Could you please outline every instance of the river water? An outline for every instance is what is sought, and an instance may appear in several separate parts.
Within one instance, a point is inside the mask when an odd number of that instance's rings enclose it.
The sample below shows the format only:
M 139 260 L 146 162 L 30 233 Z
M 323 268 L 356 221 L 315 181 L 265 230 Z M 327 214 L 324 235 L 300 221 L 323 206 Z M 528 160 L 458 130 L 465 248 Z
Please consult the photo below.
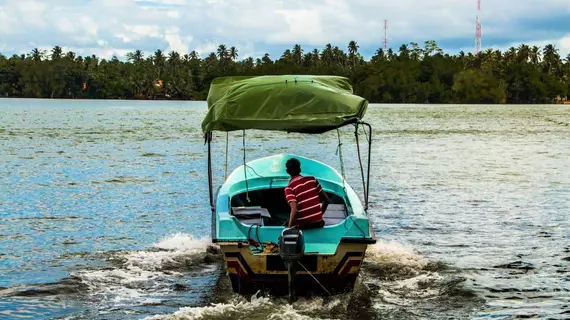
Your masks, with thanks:
M 206 149 L 199 126 L 207 108 L 203 102 L 62 101 L 0 99 L 0 319 L 485 319 L 570 319 L 570 106 L 515 106 L 371 105 L 365 119 L 374 126 L 371 179 L 371 208 L 369 213 L 379 240 L 369 251 L 355 292 L 341 296 L 301 299 L 291 306 L 279 298 L 264 296 L 240 297 L 231 293 L 215 245 L 211 247 L 206 167 Z M 284 152 L 311 157 L 339 167 L 337 132 L 316 136 L 251 131 L 246 133 L 247 159 Z M 355 160 L 353 128 L 341 129 L 342 150 L 347 178 L 357 191 L 361 185 Z M 224 176 L 225 135 L 218 133 L 215 137 L 215 182 L 219 184 Z M 242 133 L 232 133 L 229 137 L 230 170 L 242 162 Z

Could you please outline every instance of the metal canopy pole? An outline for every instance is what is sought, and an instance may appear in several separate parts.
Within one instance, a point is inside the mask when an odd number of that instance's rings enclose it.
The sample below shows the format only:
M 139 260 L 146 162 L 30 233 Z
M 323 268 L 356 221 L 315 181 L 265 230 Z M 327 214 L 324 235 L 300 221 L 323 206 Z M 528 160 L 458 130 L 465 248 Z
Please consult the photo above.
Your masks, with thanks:
M 357 150 L 358 157 L 361 174 L 363 187 L 363 191 L 364 195 L 365 205 L 364 209 L 367 210 L 368 206 L 367 202 L 366 195 L 367 188 L 364 175 L 364 171 L 361 158 L 361 154 L 359 142 L 359 137 L 358 132 L 359 126 L 358 128 L 359 123 L 355 123 L 355 135 Z
M 208 148 L 208 175 L 209 195 L 210 205 L 213 209 L 214 206 L 213 195 L 213 184 L 212 169 L 211 148 L 212 132 L 207 132 L 206 137 Z
M 212 165 L 211 146 L 212 136 L 212 132 L 208 132 L 206 135 L 206 139 L 208 147 L 208 178 L 209 198 L 211 209 L 211 236 L 213 241 L 217 240 L 216 239 L 216 235 L 215 214 L 215 207 L 213 193 L 213 188 Z
M 365 207 L 368 208 L 369 201 L 370 181 L 371 158 L 372 137 L 372 129 L 371 125 L 365 122 L 361 122 L 361 123 L 369 128 L 368 136 L 368 152 L 367 167 L 368 165 L 367 172 L 366 192 Z

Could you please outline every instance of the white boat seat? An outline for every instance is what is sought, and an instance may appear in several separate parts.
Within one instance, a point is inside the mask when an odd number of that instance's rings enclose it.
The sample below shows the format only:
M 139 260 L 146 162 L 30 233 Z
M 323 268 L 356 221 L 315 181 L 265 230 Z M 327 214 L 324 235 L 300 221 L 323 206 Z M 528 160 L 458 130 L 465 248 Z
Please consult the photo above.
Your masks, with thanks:
M 323 216 L 323 218 L 325 222 L 325 226 L 338 224 L 342 222 L 346 219 L 347 215 L 347 211 L 345 205 L 341 204 L 329 204 L 326 211 Z
M 251 207 L 232 207 L 232 214 L 242 223 L 248 225 L 252 225 L 257 224 L 263 226 L 263 218 L 271 218 L 271 216 L 267 209 L 257 206 Z

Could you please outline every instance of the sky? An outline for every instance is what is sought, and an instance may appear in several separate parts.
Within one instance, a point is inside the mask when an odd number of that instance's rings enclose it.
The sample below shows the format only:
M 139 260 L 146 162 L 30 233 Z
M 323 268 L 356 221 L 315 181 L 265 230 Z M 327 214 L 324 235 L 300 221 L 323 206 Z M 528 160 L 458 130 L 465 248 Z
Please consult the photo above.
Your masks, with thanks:
M 279 58 L 285 49 L 301 44 L 305 52 L 324 47 L 328 43 L 346 50 L 349 41 L 354 40 L 361 47 L 359 51 L 367 60 L 381 47 L 384 34 L 384 19 L 388 19 L 388 44 L 395 52 L 403 44 L 414 42 L 422 44 L 427 40 L 435 40 L 445 52 L 456 53 L 460 51 L 473 52 L 477 4 L 475 0 L 210 0 L 0 0 L 0 52 L 5 55 L 28 53 L 35 47 L 48 50 L 57 45 L 82 55 L 96 54 L 107 59 L 115 55 L 122 59 L 130 52 L 139 49 L 147 53 L 160 49 L 167 52 L 174 50 L 183 54 L 195 50 L 204 58 L 220 44 L 237 47 L 240 59 L 263 56 L 267 51 L 273 59 Z M 554 44 L 564 58 L 570 51 L 570 6 L 568 0 L 481 0 L 482 47 L 504 50 L 522 43 L 542 47 L 546 44 Z

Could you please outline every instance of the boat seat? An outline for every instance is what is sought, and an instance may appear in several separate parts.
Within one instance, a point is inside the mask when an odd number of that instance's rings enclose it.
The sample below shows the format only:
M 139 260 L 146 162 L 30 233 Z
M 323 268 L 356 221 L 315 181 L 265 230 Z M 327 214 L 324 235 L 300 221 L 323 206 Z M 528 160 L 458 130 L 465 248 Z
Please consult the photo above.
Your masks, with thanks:
M 329 204 L 325 213 L 323 216 L 323 218 L 325 222 L 325 226 L 334 225 L 338 224 L 342 222 L 346 219 L 347 215 L 347 211 L 345 205 L 343 204 Z
M 271 218 L 271 216 L 266 208 L 264 208 L 257 206 L 251 207 L 232 207 L 232 214 L 242 223 L 246 225 L 252 225 L 256 224 L 262 226 L 264 225 L 264 218 Z

